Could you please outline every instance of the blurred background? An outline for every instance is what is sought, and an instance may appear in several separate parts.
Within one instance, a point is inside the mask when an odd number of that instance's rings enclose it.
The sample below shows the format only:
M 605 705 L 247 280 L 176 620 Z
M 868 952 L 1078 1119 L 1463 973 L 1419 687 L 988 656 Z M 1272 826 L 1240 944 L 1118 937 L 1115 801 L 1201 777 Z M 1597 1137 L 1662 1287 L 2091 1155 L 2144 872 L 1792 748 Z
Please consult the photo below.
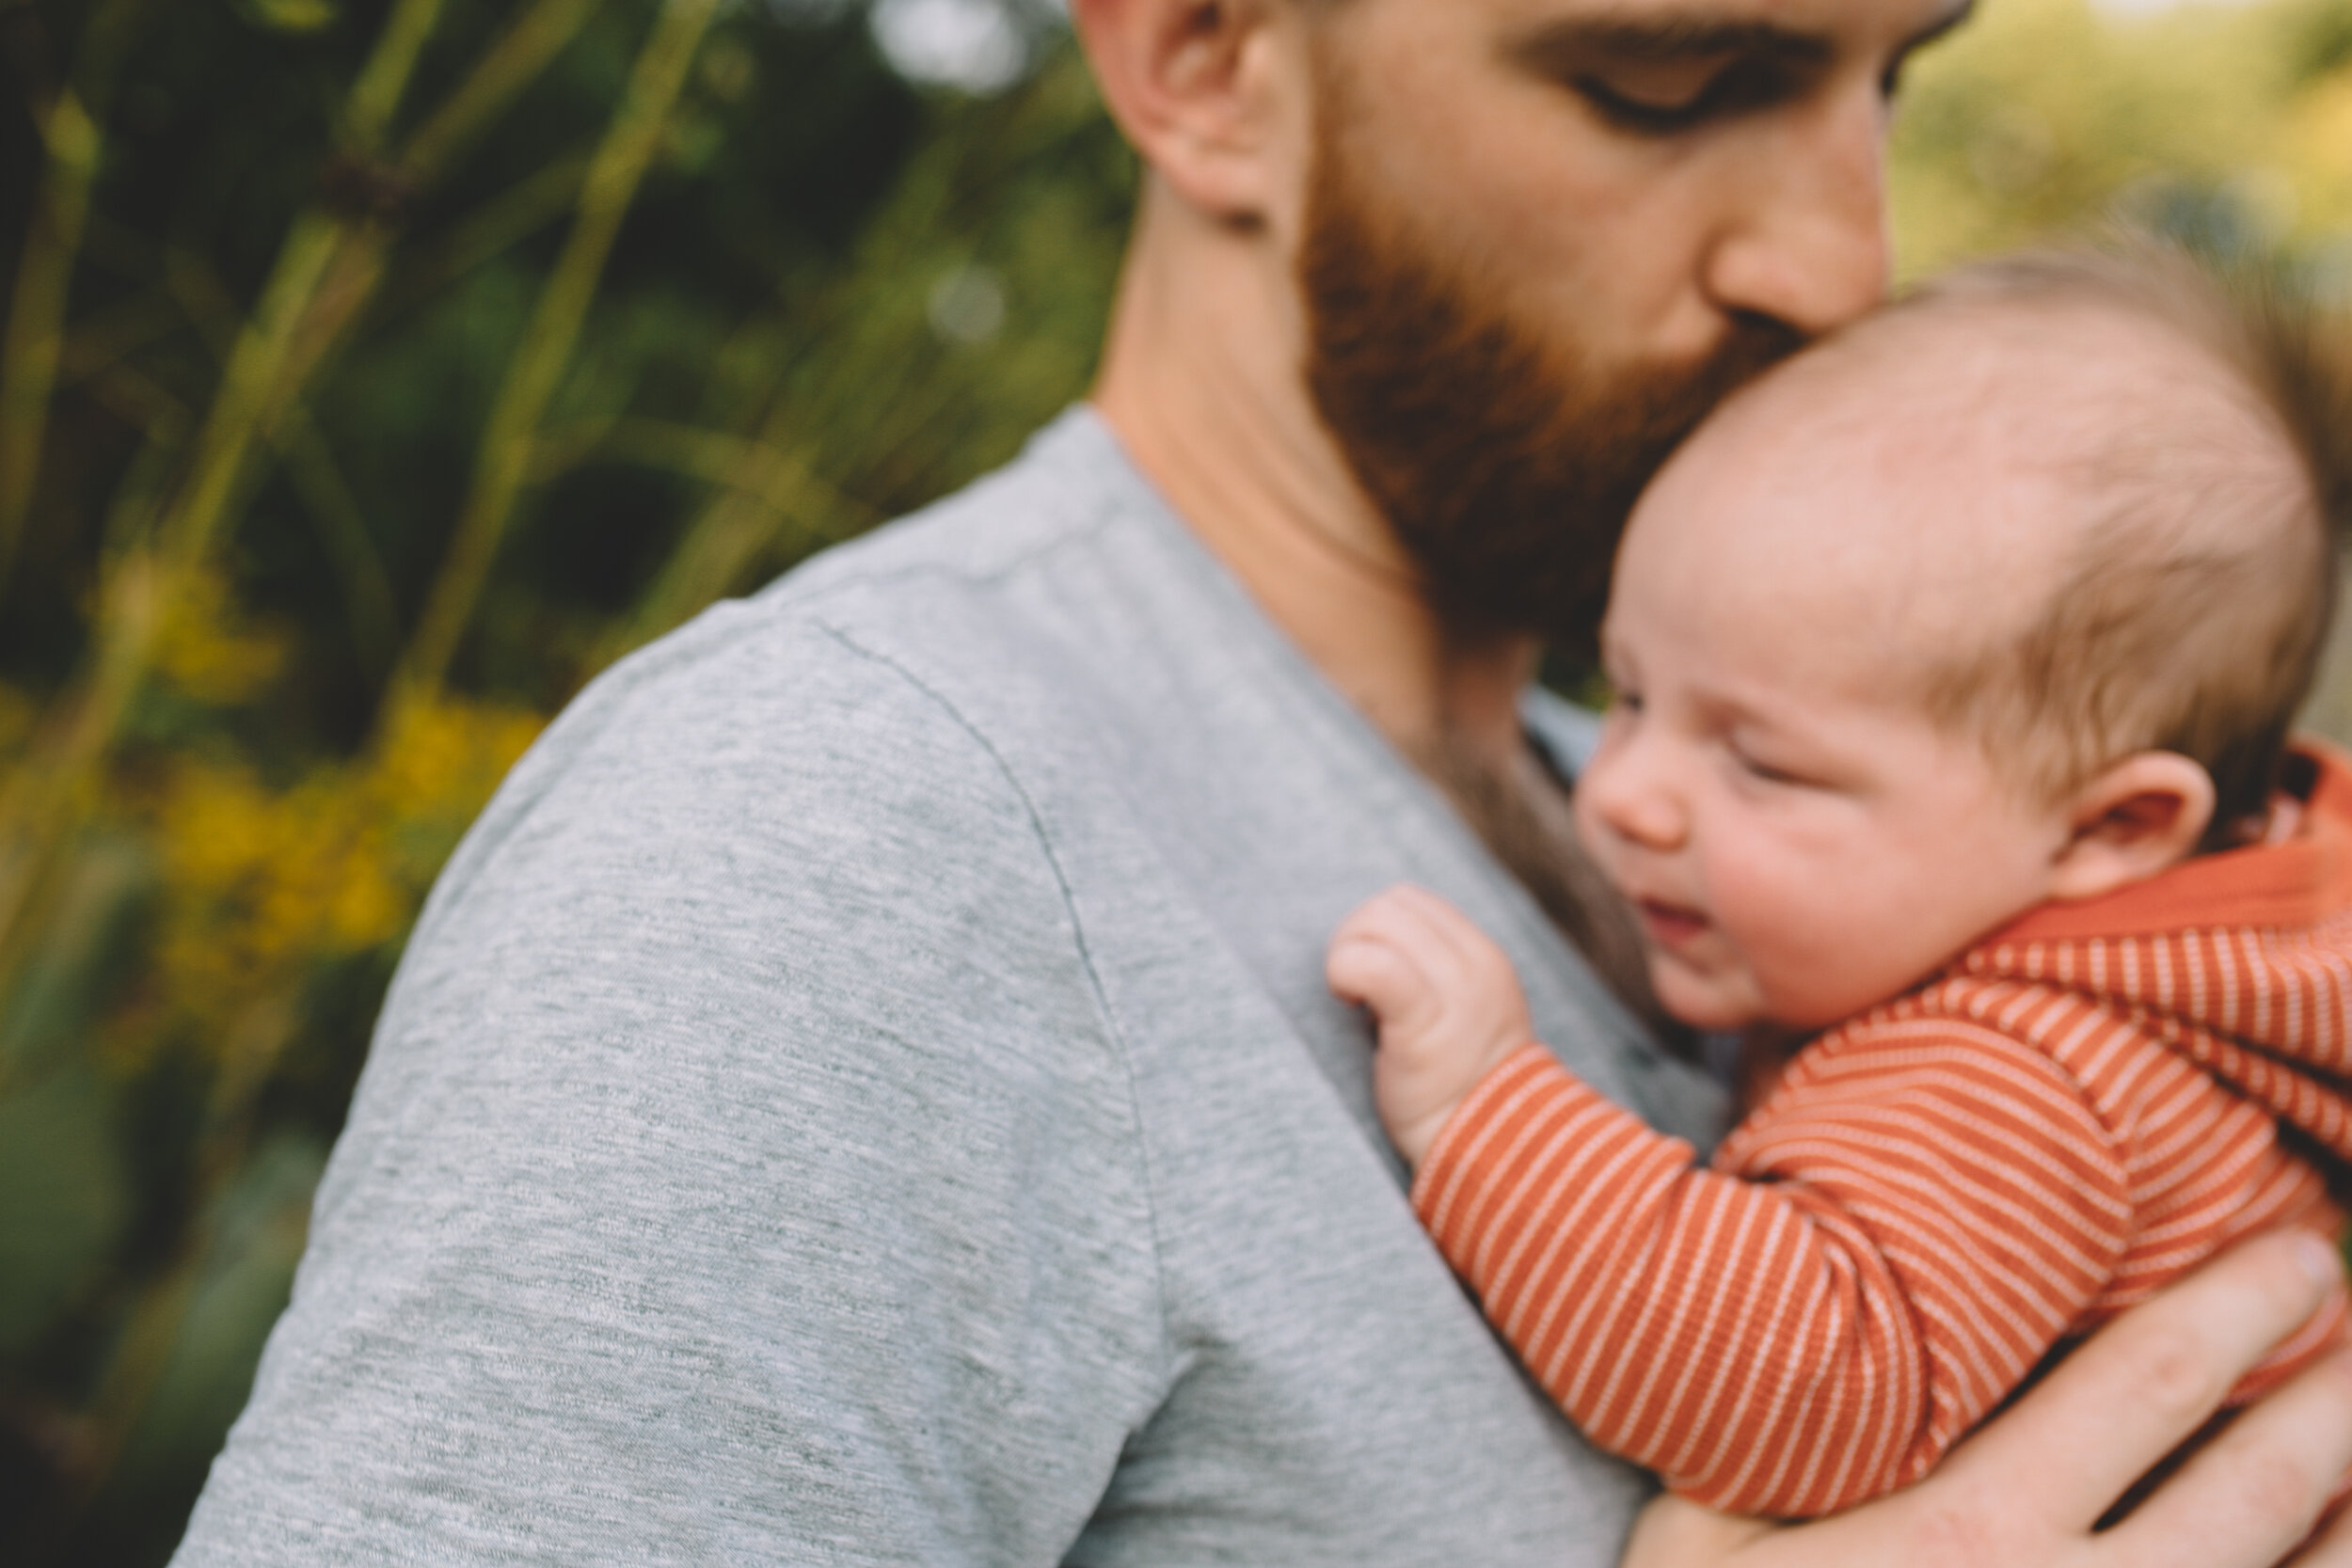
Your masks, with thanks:
M 504 770 L 569 696 L 609 661 L 723 597 L 1000 462 L 1088 381 L 1136 176 L 1046 0 L 0 0 L 0 1562 L 135 1565 L 167 1559 L 288 1290 L 308 1211 L 402 940 L 435 873 Z M 2352 300 L 2352 0 L 2104 7 L 2082 0 L 1983 0 L 1980 21 L 1915 67 L 1896 135 L 1895 212 L 1905 272 L 2118 214 L 2286 262 Z M 2343 735 L 2352 701 L 2334 678 L 2313 717 Z

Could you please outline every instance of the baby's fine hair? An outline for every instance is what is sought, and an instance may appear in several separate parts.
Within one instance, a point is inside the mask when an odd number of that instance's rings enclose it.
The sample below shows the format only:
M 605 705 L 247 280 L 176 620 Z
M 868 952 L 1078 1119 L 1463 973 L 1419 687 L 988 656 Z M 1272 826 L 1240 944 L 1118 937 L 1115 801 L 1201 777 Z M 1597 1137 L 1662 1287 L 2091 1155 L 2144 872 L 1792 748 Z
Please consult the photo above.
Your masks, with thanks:
M 2216 808 L 2202 849 L 2227 847 L 2280 784 L 2290 724 L 2309 692 L 2336 608 L 2338 544 L 2352 537 L 2352 352 L 2344 323 L 2271 273 L 2212 265 L 2168 243 L 2135 237 L 2102 248 L 2029 253 L 1963 267 L 1927 283 L 1873 319 L 1883 328 L 1923 325 L 1948 312 L 2045 319 L 2089 309 L 2141 321 L 2195 351 L 2213 367 L 2223 395 L 2256 419 L 2137 426 L 2133 416 L 2183 389 L 2141 387 L 2119 407 L 2082 411 L 2098 434 L 2071 478 L 2088 515 L 2076 546 L 2046 599 L 2017 631 L 1934 670 L 1925 693 L 1933 717 L 1970 729 L 1996 755 L 2024 768 L 2028 787 L 2061 796 L 2127 754 L 2150 748 L 2176 752 L 2202 765 L 2216 784 Z M 2269 443 L 2212 427 L 2268 430 Z

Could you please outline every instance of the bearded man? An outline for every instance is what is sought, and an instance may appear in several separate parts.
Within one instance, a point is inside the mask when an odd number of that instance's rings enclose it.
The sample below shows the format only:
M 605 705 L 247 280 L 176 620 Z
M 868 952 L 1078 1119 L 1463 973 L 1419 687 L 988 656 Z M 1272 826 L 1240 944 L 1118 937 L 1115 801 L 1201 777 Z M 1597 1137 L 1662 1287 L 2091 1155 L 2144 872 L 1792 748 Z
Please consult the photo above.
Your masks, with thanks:
M 1670 444 L 1728 385 L 1875 299 L 1885 273 L 1881 159 L 1889 94 L 1905 55 L 1959 19 L 1947 0 L 1076 0 L 1103 93 L 1150 169 L 1097 393 L 1002 473 L 683 631 L 597 682 L 521 765 L 442 879 L 405 958 L 319 1206 L 297 1291 L 180 1555 L 183 1564 L 483 1561 L 1377 1565 L 2271 1563 L 2295 1547 L 2352 1453 L 2352 1373 L 2332 1363 L 2259 1406 L 2112 1531 L 2092 1522 L 2335 1283 L 2328 1262 L 2263 1242 L 2111 1327 L 1921 1486 L 1840 1518 L 1782 1531 L 1654 1503 L 1644 1476 L 1590 1449 L 1518 1373 L 1416 1227 L 1370 1102 L 1366 1029 L 1322 987 L 1325 938 L 1359 898 L 1404 879 L 1436 888 L 1502 941 L 1527 979 L 1540 1031 L 1581 1075 L 1687 1136 L 1711 1136 L 1723 1097 L 1652 1042 L 1639 996 L 1612 993 L 1613 924 L 1583 890 L 1562 819 L 1579 727 L 1529 683 L 1541 645 L 1588 637 L 1626 505 Z

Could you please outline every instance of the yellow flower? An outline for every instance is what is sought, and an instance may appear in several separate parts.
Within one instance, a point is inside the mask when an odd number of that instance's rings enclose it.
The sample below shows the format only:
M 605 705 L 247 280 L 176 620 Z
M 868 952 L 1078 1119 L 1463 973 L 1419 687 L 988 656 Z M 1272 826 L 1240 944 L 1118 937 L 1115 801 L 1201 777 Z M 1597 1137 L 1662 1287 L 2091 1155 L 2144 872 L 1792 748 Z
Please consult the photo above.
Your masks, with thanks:
M 167 610 L 155 647 L 155 668 L 165 680 L 202 704 L 228 707 L 249 700 L 277 674 L 285 660 L 289 640 L 283 631 L 253 623 L 236 608 L 225 579 L 215 571 L 197 571 L 186 576 Z
M 174 764 L 155 796 L 150 828 L 159 852 L 164 889 L 148 990 L 161 1001 L 141 1017 L 140 1045 L 118 1051 L 122 1066 L 135 1066 L 167 1037 L 183 1038 L 221 1066 L 237 1048 L 225 1022 L 276 999 L 292 998 L 323 965 L 402 940 L 440 866 L 504 774 L 544 725 L 543 717 L 519 709 L 445 699 L 415 712 L 376 752 L 318 768 L 289 786 L 273 786 L 248 767 L 184 757 Z

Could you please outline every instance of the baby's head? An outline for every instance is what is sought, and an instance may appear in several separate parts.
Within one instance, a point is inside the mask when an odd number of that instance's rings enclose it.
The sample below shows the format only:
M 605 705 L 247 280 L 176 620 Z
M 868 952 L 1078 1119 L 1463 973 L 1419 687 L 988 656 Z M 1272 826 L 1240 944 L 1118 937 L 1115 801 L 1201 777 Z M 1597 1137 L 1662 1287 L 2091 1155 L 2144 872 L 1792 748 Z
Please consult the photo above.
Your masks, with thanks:
M 1670 1011 L 1702 1027 L 1822 1026 L 1915 985 L 1975 939 L 2044 900 L 2092 898 L 2262 832 L 2292 716 L 2305 695 L 2334 604 L 2334 535 L 2352 525 L 2352 388 L 2316 341 L 2316 325 L 2265 292 L 2227 289 L 2179 255 L 2145 247 L 2123 255 L 2026 257 L 1959 272 L 1796 357 L 1734 399 L 1675 456 L 1639 505 L 1620 552 L 1601 641 L 1617 700 L 1576 800 L 1586 845 L 1639 912 L 1657 991 Z

